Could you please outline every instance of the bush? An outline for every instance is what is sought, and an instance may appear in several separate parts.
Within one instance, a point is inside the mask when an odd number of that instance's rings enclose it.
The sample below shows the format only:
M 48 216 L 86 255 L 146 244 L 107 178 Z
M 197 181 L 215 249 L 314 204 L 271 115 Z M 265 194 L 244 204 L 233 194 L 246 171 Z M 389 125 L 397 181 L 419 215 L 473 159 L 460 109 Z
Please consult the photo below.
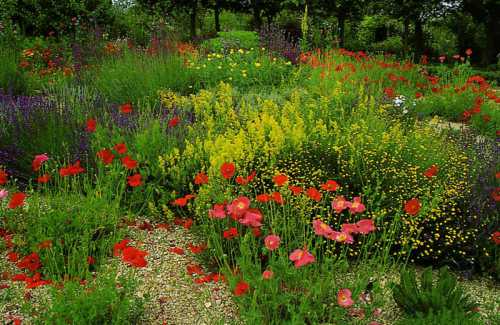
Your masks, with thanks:
M 257 48 L 259 45 L 259 38 L 256 32 L 246 31 L 234 31 L 230 32 L 219 32 L 217 38 L 212 39 L 205 41 L 201 46 L 212 52 L 218 52 L 218 53 L 227 51 L 229 49 L 246 49 Z
M 458 325 L 481 325 L 485 323 L 478 319 L 479 314 L 477 313 L 473 315 L 468 315 L 461 312 L 457 312 L 453 310 L 445 310 L 435 313 L 431 313 L 424 315 L 419 314 L 412 318 L 406 318 L 402 320 L 397 323 L 399 325 L 424 325 L 435 324 Z
M 394 299 L 400 308 L 406 313 L 410 315 L 423 314 L 421 315 L 437 314 L 450 311 L 462 314 L 470 313 L 474 308 L 478 306 L 475 302 L 472 302 L 470 298 L 457 283 L 456 278 L 445 268 L 440 269 L 438 279 L 434 280 L 432 273 L 432 268 L 426 268 L 421 276 L 420 284 L 417 283 L 417 278 L 415 270 L 402 270 L 400 276 L 400 284 L 393 284 L 392 290 Z

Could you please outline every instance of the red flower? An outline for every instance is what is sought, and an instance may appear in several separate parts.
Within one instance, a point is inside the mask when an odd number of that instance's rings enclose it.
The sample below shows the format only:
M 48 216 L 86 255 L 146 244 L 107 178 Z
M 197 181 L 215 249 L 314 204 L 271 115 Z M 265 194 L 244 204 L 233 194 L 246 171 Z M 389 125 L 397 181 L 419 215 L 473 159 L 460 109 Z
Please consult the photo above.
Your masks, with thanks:
M 252 233 L 255 238 L 256 236 L 256 238 L 261 236 L 261 232 L 260 228 L 256 227 L 252 227 L 254 228 L 250 228 L 252 229 Z
M 497 231 L 492 234 L 491 239 L 496 245 L 500 245 L 500 231 Z
M 264 203 L 270 201 L 272 197 L 270 195 L 266 194 L 260 194 L 256 196 L 256 200 L 259 202 Z
M 384 93 L 387 97 L 392 99 L 393 98 L 395 97 L 395 92 L 393 88 L 389 87 L 388 87 L 384 89 Z
M 127 147 L 125 143 L 118 143 L 120 144 L 116 144 L 113 148 L 118 154 L 125 154 L 127 151 Z
M 137 187 L 141 185 L 142 185 L 141 176 L 139 173 L 127 177 L 128 183 L 131 187 Z
M 322 196 L 321 192 L 319 192 L 316 188 L 312 188 L 312 187 L 307 190 L 306 195 L 313 200 L 317 202 L 321 201 Z
M 424 172 L 424 176 L 429 177 L 427 178 L 431 178 L 435 176 L 436 176 L 439 170 L 440 169 L 436 166 L 438 165 L 433 164 Z
M 404 206 L 404 211 L 410 215 L 414 216 L 418 214 L 420 210 L 421 206 L 421 205 L 418 199 L 414 198 L 412 198 L 412 199 L 406 202 Z
M 52 246 L 52 240 L 46 240 L 42 242 L 37 245 L 38 248 L 40 249 L 44 249 L 51 248 Z
M 130 242 L 130 240 L 128 239 L 123 239 L 123 240 L 115 244 L 113 248 L 113 255 L 115 256 L 119 256 L 121 255 L 123 250 L 127 247 Z
M 187 218 L 184 222 L 182 226 L 186 229 L 188 229 L 188 231 L 191 227 L 193 223 L 193 219 L 189 218 Z
M 188 274 L 191 275 L 195 274 L 199 275 L 203 275 L 204 273 L 200 265 L 198 264 L 188 264 L 186 268 Z
M 326 183 L 322 184 L 321 183 L 321 188 L 326 191 L 336 191 L 338 189 L 339 185 L 336 181 L 332 180 L 328 180 Z
M 26 274 L 22 274 L 23 273 L 19 274 L 16 274 L 12 276 L 11 280 L 14 281 L 22 281 L 24 282 L 28 278 Z
M 49 182 L 51 178 L 52 177 L 48 174 L 44 174 L 44 175 L 38 177 L 37 179 L 37 183 L 44 184 Z
M 233 227 L 223 232 L 223 237 L 226 239 L 232 239 L 238 236 L 238 232 L 237 228 Z
M 80 161 L 78 160 L 75 164 L 71 165 L 71 164 L 66 167 L 61 168 L 59 172 L 59 173 L 61 177 L 72 176 L 82 173 L 86 170 L 80 166 Z
M 222 175 L 225 179 L 229 179 L 233 177 L 235 172 L 235 165 L 232 163 L 224 162 L 226 163 L 223 163 L 220 169 Z
M 272 192 L 272 197 L 273 201 L 281 205 L 285 204 L 284 203 L 284 201 L 282 197 L 280 192 L 274 192 L 273 194 Z
M 249 284 L 242 280 L 240 280 L 237 284 L 234 290 L 234 295 L 236 296 L 240 296 L 244 295 L 248 291 L 250 287 Z
M 88 256 L 87 259 L 87 264 L 89 265 L 93 265 L 95 264 L 95 260 L 92 256 Z
M 303 188 L 299 186 L 291 186 L 287 187 L 293 192 L 291 193 L 295 196 L 298 196 L 303 190 Z
M 190 243 L 188 243 L 188 247 L 190 251 L 194 254 L 199 254 L 203 252 L 207 247 L 206 244 L 196 245 L 194 245 Z
M 195 197 L 194 195 L 188 194 L 183 197 L 177 199 L 172 202 L 173 205 L 183 207 L 187 205 L 188 201 L 189 200 Z
M 168 125 L 169 128 L 175 127 L 180 121 L 179 117 L 176 116 L 174 117 L 173 118 L 169 120 Z
M 132 104 L 130 103 L 127 103 L 120 105 L 120 107 L 119 107 L 121 112 L 125 114 L 131 113 L 133 110 Z
M 203 172 L 201 172 L 197 174 L 194 179 L 194 183 L 197 185 L 207 184 L 209 180 L 207 175 Z
M 97 152 L 97 157 L 103 161 L 104 165 L 108 165 L 112 163 L 114 159 L 115 155 L 108 149 L 103 149 Z
M 125 247 L 123 250 L 123 261 L 129 264 L 134 267 L 145 267 L 147 266 L 147 262 L 144 257 L 148 255 L 148 253 L 144 251 L 142 251 L 134 247 Z
M 21 269 L 26 269 L 32 272 L 34 272 L 39 269 L 42 265 L 41 264 L 40 259 L 37 253 L 33 253 L 29 255 L 24 257 L 21 261 L 17 263 L 17 267 Z
M 49 160 L 49 157 L 45 154 L 39 154 L 41 155 L 36 155 L 33 161 L 32 162 L 32 170 L 36 172 L 36 171 L 40 170 L 40 169 L 42 165 L 45 161 Z
M 85 130 L 90 133 L 95 132 L 96 128 L 96 124 L 97 124 L 95 119 L 88 119 L 86 122 L 86 128 Z
M 124 156 L 126 157 L 121 158 L 122 165 L 126 168 L 130 170 L 131 170 L 137 167 L 137 161 L 133 159 L 128 156 Z
M 4 170 L 0 169 L 0 185 L 5 185 L 7 183 L 8 179 L 8 175 Z
M 416 92 L 415 94 L 415 98 L 418 99 L 424 96 L 423 95 L 421 92 Z
M 245 178 L 246 177 L 240 176 L 236 177 L 235 182 L 241 185 L 246 185 L 250 182 L 252 181 L 256 174 L 256 171 L 252 171 L 252 173 Z
M 497 202 L 499 202 L 500 200 L 500 187 L 496 187 L 491 193 L 491 197 Z
M 471 48 L 468 48 L 465 52 L 465 53 L 469 58 L 472 54 L 473 53 Z
M 184 255 L 185 253 L 183 249 L 179 247 L 173 247 L 169 249 L 169 252 L 179 255 Z
M 273 182 L 274 182 L 276 186 L 281 186 L 285 184 L 288 180 L 288 178 L 287 176 L 283 174 L 280 174 L 273 177 Z
M 13 194 L 9 203 L 7 207 L 10 209 L 14 209 L 16 208 L 24 205 L 24 201 L 26 197 L 26 194 L 19 192 Z
M 19 254 L 15 252 L 10 252 L 7 254 L 7 258 L 9 261 L 14 263 L 18 261 L 19 257 Z

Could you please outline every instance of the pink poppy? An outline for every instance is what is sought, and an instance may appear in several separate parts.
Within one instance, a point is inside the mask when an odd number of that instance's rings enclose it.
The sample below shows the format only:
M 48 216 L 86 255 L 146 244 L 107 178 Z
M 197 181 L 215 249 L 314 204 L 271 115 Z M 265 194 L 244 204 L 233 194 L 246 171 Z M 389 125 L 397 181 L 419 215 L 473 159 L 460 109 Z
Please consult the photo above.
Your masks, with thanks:
M 376 228 L 372 219 L 362 219 L 356 223 L 357 229 L 357 231 L 361 234 L 367 234 L 375 230 Z
M 333 231 L 331 235 L 328 236 L 328 238 L 336 241 L 341 243 L 352 244 L 354 240 L 351 234 L 345 232 L 341 232 Z
M 342 232 L 350 234 L 353 233 L 355 234 L 358 233 L 358 228 L 357 224 L 353 224 L 347 223 L 342 225 L 341 230 Z
M 280 237 L 276 235 L 269 235 L 264 239 L 265 247 L 271 251 L 272 251 L 278 248 L 280 244 Z
M 310 253 L 307 250 L 297 249 L 290 254 L 289 259 L 294 262 L 295 268 L 299 268 L 308 264 L 315 262 L 315 257 Z
M 39 154 L 41 155 L 36 155 L 33 161 L 32 162 L 32 170 L 36 172 L 36 171 L 40 170 L 41 166 L 45 161 L 49 160 L 49 157 L 46 155 L 48 154 Z
M 351 307 L 354 303 L 353 299 L 352 298 L 352 294 L 350 290 L 348 289 L 340 289 L 337 295 L 337 301 L 340 307 L 346 308 Z
M 240 223 L 247 226 L 254 227 L 258 227 L 263 226 L 261 222 L 263 218 L 263 216 L 260 210 L 252 208 L 245 211 L 243 218 L 239 220 Z
M 313 222 L 313 227 L 316 235 L 323 236 L 327 237 L 333 233 L 333 229 L 325 223 L 318 219 L 315 219 Z
M 271 270 L 265 270 L 262 274 L 263 279 L 268 280 L 272 278 L 273 276 L 273 271 Z
M 349 211 L 351 214 L 362 213 L 365 211 L 365 205 L 361 203 L 361 198 L 359 197 L 354 197 L 352 202 L 349 208 Z
M 335 211 L 336 213 L 340 213 L 344 210 L 350 208 L 351 208 L 352 203 L 346 200 L 345 200 L 344 196 L 338 196 L 340 197 L 336 197 L 332 202 L 332 207 Z
M 240 216 L 244 214 L 250 206 L 250 200 L 248 197 L 242 196 L 232 201 L 234 202 L 232 202 L 228 207 L 228 211 L 229 209 L 230 213 L 236 216 Z
M 209 216 L 216 219 L 223 219 L 226 217 L 225 208 L 224 204 L 214 204 L 213 208 L 209 210 Z

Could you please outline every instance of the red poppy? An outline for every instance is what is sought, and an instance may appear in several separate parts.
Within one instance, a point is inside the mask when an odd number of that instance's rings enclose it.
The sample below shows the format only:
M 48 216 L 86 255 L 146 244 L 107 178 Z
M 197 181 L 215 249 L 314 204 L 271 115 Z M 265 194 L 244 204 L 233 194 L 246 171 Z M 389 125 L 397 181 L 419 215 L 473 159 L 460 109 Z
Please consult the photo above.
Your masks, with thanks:
M 391 99 L 395 97 L 395 92 L 393 88 L 389 87 L 388 87 L 384 89 L 384 93 L 387 97 Z
M 234 295 L 236 296 L 240 296 L 244 295 L 248 291 L 250 287 L 249 284 L 242 280 L 240 280 L 237 284 L 234 290 Z
M 4 170 L 0 169 L 0 185 L 5 185 L 7 183 L 8 179 L 8 175 Z
M 24 201 L 27 195 L 21 192 L 18 192 L 13 194 L 9 203 L 7 207 L 10 209 L 14 209 L 18 207 L 20 207 L 24 205 Z
M 41 155 L 36 155 L 32 162 L 32 169 L 34 172 L 39 171 L 42 165 L 45 161 L 49 160 L 49 157 L 45 154 L 39 154 Z
M 410 215 L 414 216 L 418 214 L 420 210 L 421 206 L 421 204 L 417 198 L 412 198 L 412 199 L 406 202 L 404 206 L 404 211 Z
M 158 229 L 163 229 L 168 230 L 170 229 L 170 225 L 165 223 L 159 223 L 161 224 L 157 224 L 156 227 Z
M 185 253 L 183 249 L 179 247 L 173 247 L 169 249 L 169 252 L 179 255 L 184 255 Z
M 232 163 L 224 162 L 226 163 L 223 163 L 220 169 L 222 175 L 225 179 L 229 179 L 233 177 L 235 172 L 235 165 Z
M 131 158 L 129 157 L 131 156 L 126 156 L 122 158 L 121 159 L 122 165 L 126 168 L 130 170 L 131 170 L 137 167 L 137 161 Z
M 125 154 L 127 151 L 127 147 L 125 143 L 118 143 L 120 144 L 116 144 L 113 148 L 118 154 Z
M 19 254 L 15 252 L 10 252 L 7 254 L 7 258 L 9 261 L 14 263 L 18 261 L 19 257 Z
M 291 186 L 287 187 L 292 191 L 292 193 L 294 196 L 298 196 L 303 190 L 303 188 L 299 186 Z
M 148 253 L 146 252 L 138 249 L 134 247 L 125 247 L 123 250 L 123 258 L 122 256 L 123 261 L 129 264 L 134 267 L 145 267 L 147 266 L 147 262 L 144 257 L 148 255 Z
M 482 115 L 482 118 L 485 123 L 487 123 L 491 121 L 491 116 L 487 114 L 483 114 L 485 115 Z
M 66 167 L 61 168 L 59 172 L 60 176 L 64 177 L 69 176 L 73 176 L 84 172 L 86 170 L 80 166 L 80 161 L 78 160 L 75 164 L 71 165 L 71 164 Z
M 24 282 L 28 278 L 26 274 L 22 274 L 22 273 L 20 274 L 16 274 L 12 276 L 11 280 L 15 282 L 16 281 L 20 281 Z
M 497 202 L 499 202 L 500 200 L 500 187 L 496 187 L 491 193 L 491 197 Z
M 261 232 L 260 228 L 256 227 L 253 227 L 252 229 L 252 233 L 255 238 L 256 236 L 256 238 L 261 236 Z
M 21 261 L 17 263 L 17 267 L 21 269 L 26 269 L 32 272 L 34 272 L 39 269 L 42 265 L 40 261 L 40 259 L 37 253 L 32 253 L 32 254 L 25 256 Z
M 115 155 L 108 149 L 103 149 L 97 152 L 97 157 L 103 161 L 104 165 L 108 165 L 112 163 L 114 159 Z
M 467 48 L 469 49 L 466 49 L 465 53 L 469 58 L 472 54 L 473 53 L 471 48 Z
M 500 231 L 497 231 L 492 234 L 491 239 L 496 245 L 500 245 Z
M 207 184 L 209 180 L 207 175 L 203 172 L 199 172 L 195 177 L 194 179 L 194 183 L 197 185 Z
M 51 178 L 52 177 L 48 174 L 44 174 L 44 175 L 38 177 L 37 179 L 37 183 L 44 184 L 49 182 Z
M 306 195 L 313 200 L 317 202 L 321 201 L 322 196 L 321 192 L 320 192 L 315 188 L 310 187 L 306 192 Z
M 124 239 L 119 242 L 115 244 L 114 243 L 113 251 L 113 255 L 115 256 L 119 256 L 121 255 L 123 250 L 127 247 L 130 242 L 130 240 L 128 239 Z
M 429 177 L 427 178 L 431 178 L 435 176 L 436 176 L 439 170 L 438 166 L 434 164 L 433 164 L 424 172 L 424 176 Z
M 128 183 L 131 187 L 137 187 L 141 185 L 142 185 L 141 176 L 139 173 L 127 177 Z
M 256 171 L 252 171 L 252 173 L 245 178 L 246 177 L 241 176 L 237 176 L 235 180 L 237 184 L 242 185 L 246 185 L 250 182 L 252 181 L 256 174 Z
M 93 265 L 95 264 L 95 260 L 92 256 L 88 256 L 87 259 L 87 264 L 89 265 Z
M 131 113 L 133 110 L 132 104 L 130 103 L 127 103 L 120 105 L 120 111 L 125 114 Z
M 273 201 L 281 205 L 285 204 L 284 203 L 284 200 L 281 195 L 280 192 L 274 192 L 273 194 L 272 192 L 272 197 Z
M 199 254 L 203 252 L 207 247 L 206 244 L 196 245 L 194 245 L 190 243 L 188 243 L 188 247 L 190 251 L 194 254 Z
M 497 172 L 495 176 L 497 178 L 495 179 L 500 179 L 500 171 L 498 172 Z
M 263 203 L 267 202 L 273 198 L 270 195 L 266 194 L 260 194 L 256 196 L 256 200 L 259 202 Z
M 90 133 L 95 132 L 97 123 L 95 119 L 88 119 L 86 122 L 86 128 L 85 130 Z
M 332 180 L 328 180 L 326 183 L 322 184 L 321 183 L 321 188 L 326 191 L 336 191 L 338 189 L 339 185 L 336 181 Z
M 184 228 L 189 230 L 192 227 L 193 223 L 193 219 L 189 218 L 187 218 L 182 225 L 183 227 Z
M 223 232 L 223 237 L 226 239 L 232 239 L 238 236 L 238 232 L 237 228 L 233 227 L 231 227 L 231 228 Z
M 204 273 L 200 265 L 198 264 L 188 264 L 186 268 L 188 274 L 191 275 L 195 274 L 199 275 L 203 275 Z
M 168 125 L 169 128 L 175 127 L 180 121 L 179 117 L 176 116 L 174 117 L 173 118 L 169 120 Z
M 280 174 L 273 177 L 273 182 L 274 182 L 276 186 L 281 186 L 285 184 L 288 180 L 288 178 L 287 176 L 283 174 Z
M 423 95 L 421 92 L 416 92 L 415 94 L 415 98 L 418 99 L 424 96 Z

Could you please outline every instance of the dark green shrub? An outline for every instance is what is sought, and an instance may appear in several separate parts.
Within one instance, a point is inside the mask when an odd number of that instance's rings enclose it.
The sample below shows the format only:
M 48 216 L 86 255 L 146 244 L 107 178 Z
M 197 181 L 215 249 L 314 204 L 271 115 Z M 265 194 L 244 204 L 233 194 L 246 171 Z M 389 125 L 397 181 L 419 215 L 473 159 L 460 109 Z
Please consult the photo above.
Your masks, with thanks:
M 456 278 L 445 268 L 440 269 L 438 279 L 433 279 L 432 268 L 426 268 L 421 276 L 420 283 L 418 283 L 415 270 L 402 270 L 400 276 L 400 283 L 393 285 L 392 290 L 394 299 L 398 305 L 406 314 L 413 315 L 421 314 L 425 316 L 434 313 L 438 314 L 444 311 L 451 311 L 464 314 L 470 311 L 477 306 L 457 283 Z
M 226 49 L 230 48 L 241 49 L 239 48 L 246 49 L 255 48 L 259 46 L 259 38 L 256 32 L 244 31 L 234 31 L 230 32 L 219 32 L 217 38 L 211 39 L 204 42 L 202 46 L 213 52 L 220 52 Z
M 450 310 L 444 310 L 438 313 L 431 313 L 427 315 L 423 315 L 419 314 L 414 318 L 406 318 L 397 323 L 400 325 L 421 325 L 436 324 L 457 325 L 461 325 L 465 324 L 470 325 L 480 325 L 484 323 L 478 319 L 478 314 L 469 315 L 467 314 Z

